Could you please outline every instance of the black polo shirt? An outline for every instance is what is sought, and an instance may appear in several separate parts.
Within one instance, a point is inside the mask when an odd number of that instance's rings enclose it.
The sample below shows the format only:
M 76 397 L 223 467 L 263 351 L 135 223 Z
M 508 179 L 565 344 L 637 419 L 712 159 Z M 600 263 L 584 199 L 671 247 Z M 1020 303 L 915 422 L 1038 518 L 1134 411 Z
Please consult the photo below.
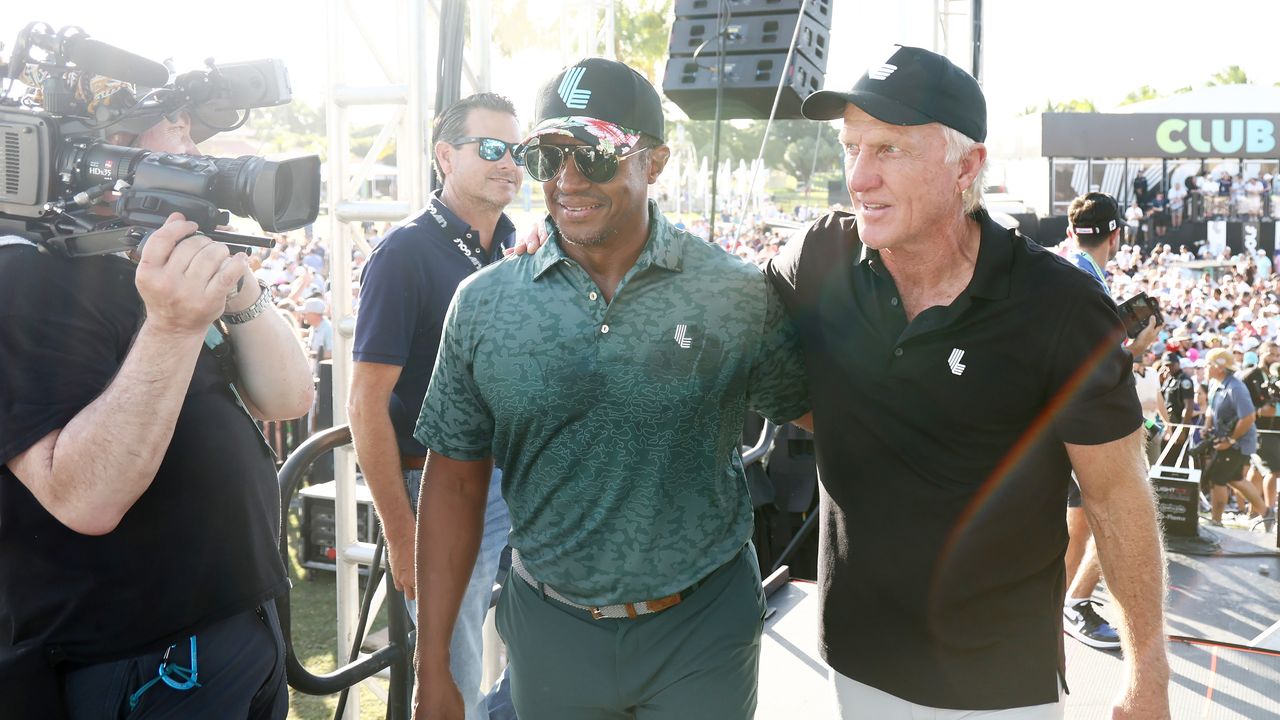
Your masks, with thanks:
M 1061 609 L 1064 591 L 1065 501 L 1071 469 L 1064 443 L 1098 444 L 1124 437 L 1142 424 L 1117 308 L 1095 280 L 1018 233 L 1003 229 L 980 211 L 981 243 L 972 281 L 950 306 L 928 308 L 908 323 L 893 279 L 873 251 L 862 250 L 853 215 L 837 211 L 818 220 L 803 239 L 791 241 L 766 270 L 796 320 L 804 343 L 822 485 L 819 579 L 823 605 L 820 646 L 827 663 L 844 675 L 912 702 L 934 707 L 987 710 L 1055 702 L 1063 666 Z
M 412 436 L 433 370 L 448 307 L 460 282 L 486 265 L 502 259 L 502 249 L 513 245 L 515 225 L 502 213 L 494 230 L 491 252 L 486 253 L 480 245 L 478 233 L 443 204 L 437 190 L 421 215 L 391 231 L 369 258 L 362 273 L 359 310 L 355 332 L 353 354 L 354 360 L 402 366 L 401 372 L 390 399 L 389 410 L 401 453 L 420 457 L 427 452 Z

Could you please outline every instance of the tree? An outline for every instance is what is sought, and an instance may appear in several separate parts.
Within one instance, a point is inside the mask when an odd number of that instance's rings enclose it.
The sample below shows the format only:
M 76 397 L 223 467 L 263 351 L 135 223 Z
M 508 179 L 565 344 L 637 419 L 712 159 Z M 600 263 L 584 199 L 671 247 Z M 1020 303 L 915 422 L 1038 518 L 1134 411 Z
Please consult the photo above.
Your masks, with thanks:
M 1029 106 L 1024 109 L 1022 115 L 1032 115 L 1040 112 L 1047 113 L 1071 113 L 1075 112 L 1088 113 L 1098 112 L 1092 100 L 1084 99 L 1074 99 L 1063 102 L 1054 102 L 1050 99 L 1046 99 L 1042 107 Z
M 327 156 L 327 142 L 325 116 L 321 109 L 302 100 L 296 99 L 285 105 L 253 109 L 247 125 L 256 139 L 264 142 L 270 152 L 287 152 L 298 151 L 319 154 L 322 158 Z
M 1129 93 L 1119 105 L 1127 105 L 1145 101 L 1159 98 L 1160 94 L 1153 88 L 1148 85 L 1144 85 Z
M 654 76 L 660 60 L 666 57 L 673 16 L 671 12 L 672 0 L 633 0 L 629 2 L 615 2 L 615 53 L 618 60 L 635 68 L 657 85 L 662 79 Z
M 1214 74 L 1206 84 L 1208 86 L 1243 84 L 1248 84 L 1249 82 L 1245 72 L 1239 65 L 1232 65 L 1222 71 Z
M 819 176 L 839 171 L 842 151 L 836 130 L 827 123 L 811 123 L 806 134 L 802 129 L 799 136 L 792 140 L 784 151 L 783 169 L 796 178 L 799 185 L 808 186 L 813 180 L 813 176 Z

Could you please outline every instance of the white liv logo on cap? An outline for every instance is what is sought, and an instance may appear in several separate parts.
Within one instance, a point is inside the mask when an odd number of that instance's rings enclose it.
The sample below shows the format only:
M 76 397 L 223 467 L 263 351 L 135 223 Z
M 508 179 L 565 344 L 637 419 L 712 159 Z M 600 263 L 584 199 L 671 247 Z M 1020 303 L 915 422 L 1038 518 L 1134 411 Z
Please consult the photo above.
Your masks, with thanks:
M 580 84 L 585 72 L 585 68 L 575 67 L 566 72 L 558 89 L 558 94 L 569 109 L 585 109 L 592 94 L 591 90 L 579 89 Z

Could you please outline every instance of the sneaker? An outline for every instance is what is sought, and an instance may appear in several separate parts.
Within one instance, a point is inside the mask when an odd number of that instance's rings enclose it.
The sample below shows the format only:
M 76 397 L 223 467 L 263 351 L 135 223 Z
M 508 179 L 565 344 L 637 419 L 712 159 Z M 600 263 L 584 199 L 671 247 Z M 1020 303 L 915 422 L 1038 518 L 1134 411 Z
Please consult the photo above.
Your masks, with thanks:
M 1063 608 L 1065 631 L 1090 647 L 1101 649 L 1119 649 L 1120 641 L 1117 631 L 1092 608 L 1100 603 L 1091 600 L 1086 600 Z

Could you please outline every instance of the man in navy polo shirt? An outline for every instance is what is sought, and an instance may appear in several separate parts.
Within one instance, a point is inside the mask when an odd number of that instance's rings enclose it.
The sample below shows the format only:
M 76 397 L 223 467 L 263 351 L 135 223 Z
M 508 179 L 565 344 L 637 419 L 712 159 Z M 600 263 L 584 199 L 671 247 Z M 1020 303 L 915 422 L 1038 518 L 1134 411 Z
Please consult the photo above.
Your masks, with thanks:
M 1163 630 L 1163 564 L 1153 496 L 1145 478 L 1142 418 L 1116 307 L 1098 283 L 1021 235 L 993 223 L 981 204 L 986 128 L 985 99 L 976 81 L 941 55 L 903 46 L 860 78 L 850 93 L 816 92 L 803 103 L 804 115 L 816 120 L 842 119 L 841 139 L 853 212 L 830 212 L 785 248 L 766 270 L 797 323 L 804 347 L 822 488 L 819 578 L 823 605 L 820 644 L 842 718 L 1062 718 L 1064 561 L 1067 533 L 1062 508 L 1073 469 L 1078 478 L 1112 595 L 1124 616 L 1126 681 L 1113 718 L 1168 718 L 1168 669 Z M 902 523 L 895 510 L 904 503 L 916 510 L 914 523 Z
M 515 228 L 503 210 L 515 197 L 524 176 L 509 153 L 520 137 L 514 108 L 504 96 L 481 93 L 462 99 L 441 113 L 434 126 L 434 160 L 444 183 L 420 216 L 389 233 L 368 260 L 362 277 L 359 316 L 355 333 L 354 364 L 348 408 L 356 451 L 384 530 L 393 582 L 410 601 L 416 598 L 414 557 L 417 497 L 426 451 L 412 436 L 433 369 L 447 308 L 459 283 L 489 263 L 502 259 L 501 248 L 510 244 Z M 500 471 L 492 472 L 483 541 L 451 641 L 451 672 L 463 695 L 468 720 L 486 716 L 481 688 L 482 627 L 510 523 L 500 490 Z

